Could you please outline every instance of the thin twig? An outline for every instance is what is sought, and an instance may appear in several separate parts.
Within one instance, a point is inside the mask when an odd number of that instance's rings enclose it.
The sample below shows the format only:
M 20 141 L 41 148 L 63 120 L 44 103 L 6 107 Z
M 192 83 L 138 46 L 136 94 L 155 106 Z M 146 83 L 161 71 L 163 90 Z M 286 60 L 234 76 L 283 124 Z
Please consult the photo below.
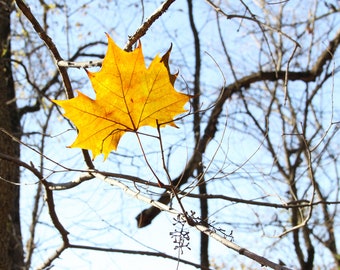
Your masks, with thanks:
M 177 262 L 178 258 L 177 257 L 171 256 L 165 253 L 161 252 L 156 252 L 140 250 L 130 250 L 124 249 L 106 248 L 90 246 L 82 245 L 70 244 L 69 248 L 97 251 L 107 252 L 118 253 L 126 254 L 141 255 L 151 256 L 156 257 L 160 257 L 172 260 L 176 260 Z M 182 263 L 190 265 L 197 268 L 200 268 L 200 265 L 187 260 L 181 259 L 178 260 Z

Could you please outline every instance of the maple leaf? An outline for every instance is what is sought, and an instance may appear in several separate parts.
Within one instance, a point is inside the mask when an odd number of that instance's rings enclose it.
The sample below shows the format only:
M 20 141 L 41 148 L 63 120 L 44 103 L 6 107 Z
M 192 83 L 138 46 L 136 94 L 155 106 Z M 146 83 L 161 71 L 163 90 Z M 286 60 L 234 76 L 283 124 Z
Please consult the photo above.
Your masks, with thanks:
M 191 96 L 175 91 L 174 85 L 177 75 L 170 73 L 168 63 L 171 47 L 163 57 L 156 56 L 147 69 L 145 65 L 141 42 L 133 52 L 126 52 L 118 47 L 108 34 L 108 49 L 103 61 L 101 70 L 97 72 L 86 71 L 96 94 L 96 100 L 92 99 L 78 91 L 78 96 L 69 100 L 53 101 L 65 110 L 64 116 L 71 120 L 78 129 L 78 136 L 70 147 L 77 147 L 92 150 L 93 158 L 102 153 L 105 159 L 111 151 L 117 149 L 119 141 L 125 132 L 136 132 L 141 126 L 162 127 L 168 125 L 176 127 L 173 121 L 175 116 L 185 112 L 184 106 Z

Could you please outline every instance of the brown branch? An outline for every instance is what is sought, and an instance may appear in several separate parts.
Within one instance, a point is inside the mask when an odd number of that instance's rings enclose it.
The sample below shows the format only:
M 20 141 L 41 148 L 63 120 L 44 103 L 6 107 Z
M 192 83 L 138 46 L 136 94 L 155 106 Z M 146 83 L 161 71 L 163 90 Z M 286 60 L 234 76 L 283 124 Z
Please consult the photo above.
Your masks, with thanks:
M 49 188 L 50 183 L 45 180 L 43 176 L 35 167 L 24 162 L 17 158 L 0 153 L 0 159 L 4 159 L 12 162 L 31 171 L 39 180 L 45 188 L 45 199 L 47 203 L 50 217 L 54 226 L 59 232 L 62 238 L 63 242 L 60 248 L 57 249 L 54 254 L 45 261 L 43 266 L 37 269 L 44 269 L 52 263 L 54 259 L 58 258 L 64 249 L 65 250 L 69 245 L 69 241 L 68 236 L 69 233 L 64 227 L 59 220 L 58 216 L 55 209 L 53 194 L 53 190 Z
M 64 250 L 68 248 L 68 246 L 63 243 L 59 248 L 55 250 L 54 254 L 51 255 L 43 264 L 38 267 L 37 266 L 37 270 L 41 270 L 50 269 L 49 267 L 55 259 L 59 257 Z
M 228 196 L 224 195 L 214 194 L 188 194 L 183 192 L 179 192 L 179 194 L 182 194 L 186 196 L 184 197 L 196 198 L 217 199 L 225 200 L 227 201 L 244 204 L 251 205 L 255 205 L 265 207 L 278 208 L 282 209 L 297 208 L 304 208 L 319 205 L 335 205 L 339 204 L 340 206 L 340 201 L 332 201 L 322 200 L 311 202 L 308 200 L 299 200 L 291 201 L 282 204 L 274 203 L 259 201 L 254 200 L 256 199 L 242 199 Z
M 55 63 L 63 59 L 62 58 L 59 52 L 51 38 L 48 36 L 46 32 L 38 21 L 32 13 L 29 7 L 21 0 L 17 0 L 15 1 L 18 7 L 29 21 L 30 21 L 34 29 L 39 36 L 44 42 L 46 46 L 49 50 Z M 74 97 L 70 80 L 66 70 L 66 68 L 57 66 L 62 78 L 66 93 L 67 93 L 68 98 L 70 98 Z
M 26 163 L 15 157 L 1 153 L 0 154 L 0 159 L 10 161 L 16 164 L 21 167 L 25 168 L 32 172 L 38 179 L 42 179 L 43 177 L 41 173 L 32 165 L 30 165 Z M 0 130 L 1 132 L 1 128 Z
M 40 179 L 40 180 L 43 185 L 45 189 L 45 200 L 47 203 L 49 214 L 51 218 L 52 222 L 54 226 L 59 232 L 61 236 L 63 242 L 59 248 L 49 257 L 48 258 L 38 269 L 46 269 L 46 267 L 50 266 L 54 260 L 58 258 L 64 250 L 66 250 L 69 246 L 69 240 L 68 235 L 69 233 L 64 227 L 61 223 L 56 212 L 54 201 L 53 192 L 54 191 L 49 188 L 50 183 L 44 179 Z
M 193 90 L 192 108 L 194 112 L 193 117 L 193 132 L 195 144 L 195 148 L 197 146 L 200 140 L 201 136 L 201 125 L 202 119 L 200 109 L 201 103 L 200 99 L 201 93 L 200 85 L 201 71 L 201 49 L 199 33 L 196 26 L 194 18 L 194 13 L 193 0 L 187 0 L 188 8 L 188 14 L 190 26 L 192 33 L 194 41 L 195 61 L 195 68 Z M 200 236 L 200 254 L 201 266 L 203 270 L 208 269 L 209 265 L 209 254 L 208 250 L 209 242 L 209 236 L 201 231 Z M 200 159 L 198 162 L 199 166 L 197 166 L 196 171 L 198 178 L 198 183 L 197 183 L 200 195 L 207 192 L 206 183 L 204 177 L 204 170 L 202 160 L 202 153 L 196 152 Z M 205 221 L 208 219 L 208 200 L 201 196 L 199 200 L 200 204 L 200 218 Z
M 67 245 L 69 244 L 68 236 L 67 236 L 69 233 L 63 226 L 59 220 L 56 212 L 54 203 L 53 190 L 52 191 L 49 187 L 49 182 L 44 179 L 41 179 L 41 181 L 45 188 L 45 192 L 46 192 L 45 196 L 47 203 L 49 211 L 50 216 L 55 227 L 60 233 L 62 237 L 64 243 Z
M 124 49 L 126 51 L 131 51 L 132 49 L 133 44 L 134 44 L 143 36 L 144 36 L 154 22 L 164 14 L 170 6 L 171 4 L 175 2 L 175 0 L 167 0 L 140 26 L 132 36 L 130 36 L 128 41 Z

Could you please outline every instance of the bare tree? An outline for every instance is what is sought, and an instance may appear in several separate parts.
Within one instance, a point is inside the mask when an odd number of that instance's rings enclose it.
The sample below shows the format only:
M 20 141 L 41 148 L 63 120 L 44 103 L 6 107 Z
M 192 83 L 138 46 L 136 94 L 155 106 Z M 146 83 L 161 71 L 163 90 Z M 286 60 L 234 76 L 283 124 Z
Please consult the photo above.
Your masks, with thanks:
M 337 102 L 339 45 L 340 41 L 339 18 L 340 4 L 335 1 L 193 1 L 126 1 L 122 3 L 107 1 L 86 3 L 32 2 L 30 6 L 21 0 L 2 2 L 1 15 L 6 23 L 1 25 L 1 78 L 1 103 L 0 162 L 2 219 L 0 258 L 4 269 L 43 269 L 55 264 L 71 264 L 70 249 L 76 254 L 99 252 L 107 257 L 122 254 L 129 256 L 147 255 L 148 263 L 160 259 L 174 262 L 174 268 L 184 265 L 204 269 L 220 269 L 235 257 L 227 267 L 256 267 L 260 264 L 275 269 L 311 269 L 324 267 L 337 269 L 340 264 L 337 238 L 339 191 L 338 157 L 340 148 L 338 143 L 339 109 Z M 188 113 L 178 120 L 179 129 L 145 129 L 139 134 L 128 134 L 123 137 L 117 152 L 112 153 L 106 161 L 92 160 L 88 150 L 65 149 L 77 135 L 74 126 L 62 116 L 50 100 L 74 98 L 74 88 L 92 94 L 83 68 L 98 69 L 105 53 L 104 32 L 109 32 L 126 51 L 131 51 L 138 40 L 142 41 L 147 60 L 173 44 L 170 60 L 171 69 L 180 69 L 175 88 L 192 95 Z M 99 266 L 100 262 L 82 255 L 83 264 Z M 166 236 L 161 248 L 153 238 L 156 232 Z M 21 214 L 19 219 L 19 172 L 21 168 Z M 26 254 L 24 260 L 20 228 L 21 221 Z M 228 248 L 216 254 L 216 241 Z M 185 257 L 192 253 L 199 254 L 197 261 Z M 200 248 L 193 245 L 195 237 Z M 15 15 L 10 23 L 10 12 Z M 251 259 L 243 260 L 241 254 Z

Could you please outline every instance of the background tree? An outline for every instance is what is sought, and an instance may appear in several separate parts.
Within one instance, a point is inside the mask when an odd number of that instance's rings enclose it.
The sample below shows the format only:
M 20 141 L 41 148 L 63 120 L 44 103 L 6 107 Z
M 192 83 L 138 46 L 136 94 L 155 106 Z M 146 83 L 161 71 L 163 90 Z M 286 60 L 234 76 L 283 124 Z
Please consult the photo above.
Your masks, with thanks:
M 149 269 L 166 261 L 169 269 L 179 266 L 209 268 L 256 267 L 260 264 L 278 268 L 278 263 L 301 269 L 340 267 L 337 229 L 338 224 L 339 184 L 338 164 L 339 148 L 338 130 L 339 122 L 338 87 L 339 5 L 337 1 L 214 1 L 140 1 L 76 3 L 32 1 L 29 9 L 24 2 L 18 0 L 14 3 L 1 1 L 1 15 L 8 24 L 1 24 L 1 61 L 3 76 L 1 91 L 1 128 L 1 203 L 9 207 L 3 207 L 1 236 L 4 269 L 11 268 L 11 261 L 23 263 L 18 213 L 18 171 L 21 167 L 21 220 L 25 253 L 25 268 L 43 268 L 55 264 L 58 268 L 77 267 L 127 267 L 127 256 L 149 255 L 137 259 Z M 93 162 L 88 151 L 64 148 L 75 139 L 76 131 L 70 122 L 62 118 L 59 111 L 50 100 L 72 98 L 75 88 L 94 96 L 83 69 L 101 63 L 106 49 L 104 31 L 108 33 L 129 52 L 139 38 L 142 42 L 144 54 L 151 59 L 158 51 L 165 52 L 173 42 L 170 67 L 181 74 L 175 85 L 177 89 L 193 95 L 188 114 L 177 122 L 179 129 L 143 129 L 140 143 L 132 133 L 124 136 L 117 150 L 104 162 L 98 158 Z M 12 10 L 11 50 L 8 41 L 10 12 Z M 166 188 L 157 186 L 157 178 L 167 184 L 167 178 L 172 181 Z M 222 248 L 211 236 L 237 252 Z M 15 94 L 11 77 L 9 59 L 13 70 Z M 9 253 L 7 248 L 14 249 L 18 253 Z M 7 254 L 15 254 L 6 262 Z M 145 210 L 145 202 L 152 205 Z M 254 260 L 244 259 L 240 254 Z
M 20 269 L 23 262 L 23 252 L 20 226 L 19 207 L 19 177 L 20 167 L 16 164 L 7 160 L 0 159 L 0 235 L 0 269 Z M 0 1 L 0 16 L 1 20 L 0 29 L 0 118 L 0 129 L 9 132 L 20 139 L 20 126 L 15 97 L 14 85 L 11 65 L 10 26 L 11 1 Z M 19 144 L 15 142 L 7 135 L 2 132 L 0 134 L 0 154 L 9 156 L 18 159 L 20 150 Z

